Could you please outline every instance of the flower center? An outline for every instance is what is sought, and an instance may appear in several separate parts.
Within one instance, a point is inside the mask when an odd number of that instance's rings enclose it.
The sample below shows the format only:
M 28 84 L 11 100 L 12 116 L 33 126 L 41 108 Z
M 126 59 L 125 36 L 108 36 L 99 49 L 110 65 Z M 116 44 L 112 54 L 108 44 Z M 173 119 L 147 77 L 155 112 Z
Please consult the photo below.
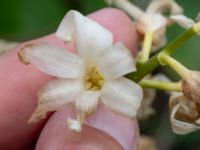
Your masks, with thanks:
M 104 82 L 105 81 L 103 77 L 99 72 L 96 67 L 92 66 L 93 67 L 88 67 L 86 73 L 85 77 L 84 78 L 84 82 L 86 90 L 89 90 L 96 91 L 101 89 Z

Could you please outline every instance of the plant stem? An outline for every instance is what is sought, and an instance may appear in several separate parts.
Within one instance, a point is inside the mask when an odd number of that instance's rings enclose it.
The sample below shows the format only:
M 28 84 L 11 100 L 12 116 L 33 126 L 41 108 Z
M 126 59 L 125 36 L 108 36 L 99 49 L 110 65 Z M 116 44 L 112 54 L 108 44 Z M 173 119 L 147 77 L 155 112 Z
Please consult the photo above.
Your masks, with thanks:
M 154 56 L 149 60 L 146 63 L 142 64 L 138 64 L 137 71 L 132 73 L 129 73 L 126 77 L 136 82 L 138 82 L 148 74 L 151 72 L 160 65 L 160 63 L 157 56 L 161 53 L 164 52 L 165 52 L 165 54 L 171 55 L 177 48 L 181 46 L 188 40 L 192 37 L 197 34 L 197 32 L 192 26 L 191 28 L 187 30 L 182 34 L 179 36 L 173 41 L 165 48 L 159 53 Z M 200 27 L 200 22 L 199 25 Z
M 181 89 L 181 84 L 180 82 L 176 83 L 170 82 L 164 82 L 152 80 L 142 80 L 138 83 L 144 88 L 152 88 L 160 90 L 169 91 L 175 91 L 179 92 L 183 89 Z
M 195 35 L 197 35 L 197 34 L 193 27 L 190 28 L 184 32 L 184 33 L 179 36 L 173 41 L 165 48 L 163 49 L 163 53 L 164 52 L 169 55 L 171 55 L 174 51 L 185 43 L 192 37 Z
M 143 44 L 143 48 L 139 55 L 139 57 L 138 61 L 141 63 L 145 63 L 149 58 L 149 56 L 151 51 L 153 36 L 154 32 L 153 31 L 149 31 L 145 33 L 145 36 Z
M 180 75 L 183 79 L 187 79 L 190 74 L 190 70 L 176 60 L 170 56 L 166 54 L 163 52 L 158 55 L 160 62 L 168 65 L 174 70 L 176 71 L 176 73 Z

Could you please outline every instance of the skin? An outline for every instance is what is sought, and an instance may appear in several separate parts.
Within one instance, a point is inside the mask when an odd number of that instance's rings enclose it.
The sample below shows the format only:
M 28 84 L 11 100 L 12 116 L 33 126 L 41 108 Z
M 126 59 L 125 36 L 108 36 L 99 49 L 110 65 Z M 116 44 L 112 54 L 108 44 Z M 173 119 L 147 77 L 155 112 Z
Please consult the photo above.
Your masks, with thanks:
M 0 125 L 0 149 L 13 150 L 24 150 L 29 149 L 44 150 L 48 149 L 49 150 L 79 149 L 84 150 L 109 150 L 111 149 L 120 150 L 124 149 L 129 150 L 137 149 L 138 137 L 138 128 L 136 119 L 131 120 L 118 115 L 110 111 L 103 106 L 99 107 L 95 114 L 89 117 L 86 125 L 83 126 L 83 131 L 80 133 L 76 133 L 69 131 L 66 124 L 67 120 L 67 117 L 76 115 L 72 106 L 67 106 L 62 108 L 57 112 L 54 113 L 46 119 L 34 124 L 27 124 L 28 119 L 36 108 L 37 100 L 36 94 L 38 89 L 39 89 L 48 81 L 52 79 L 51 77 L 38 70 L 38 69 L 31 65 L 26 66 L 20 63 L 17 55 L 17 51 L 27 44 L 45 41 L 52 42 L 73 52 L 75 51 L 72 43 L 67 44 L 59 40 L 53 34 L 48 36 L 25 43 L 10 51 L 0 56 Z M 115 42 L 121 41 L 130 49 L 132 53 L 136 52 L 137 42 L 136 32 L 132 23 L 126 15 L 120 11 L 115 9 L 107 8 L 91 14 L 89 17 L 96 21 L 113 33 Z

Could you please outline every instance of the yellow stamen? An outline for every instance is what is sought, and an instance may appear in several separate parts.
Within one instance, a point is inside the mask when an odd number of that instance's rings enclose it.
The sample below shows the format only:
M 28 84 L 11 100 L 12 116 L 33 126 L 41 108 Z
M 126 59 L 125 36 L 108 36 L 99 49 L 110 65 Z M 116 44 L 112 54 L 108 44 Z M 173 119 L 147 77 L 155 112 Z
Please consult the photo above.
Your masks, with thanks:
M 97 69 L 96 67 L 92 66 L 93 67 L 88 67 L 87 69 L 86 76 L 84 78 L 84 82 L 86 90 L 90 90 L 95 91 L 100 90 L 104 82 L 104 78 L 103 77 Z

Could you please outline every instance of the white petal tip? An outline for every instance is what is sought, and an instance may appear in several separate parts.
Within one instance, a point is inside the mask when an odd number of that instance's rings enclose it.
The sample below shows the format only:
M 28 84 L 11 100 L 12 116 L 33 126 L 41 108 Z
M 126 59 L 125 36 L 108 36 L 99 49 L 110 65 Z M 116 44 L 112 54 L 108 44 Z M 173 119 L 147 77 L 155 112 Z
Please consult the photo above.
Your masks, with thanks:
M 72 119 L 69 118 L 67 121 L 68 128 L 72 131 L 77 132 L 81 132 L 82 129 L 81 126 L 80 122 L 78 120 Z
M 191 27 L 192 27 L 195 22 L 191 19 L 183 15 L 173 15 L 169 17 L 171 18 L 170 19 L 177 23 L 184 28 L 187 29 Z

